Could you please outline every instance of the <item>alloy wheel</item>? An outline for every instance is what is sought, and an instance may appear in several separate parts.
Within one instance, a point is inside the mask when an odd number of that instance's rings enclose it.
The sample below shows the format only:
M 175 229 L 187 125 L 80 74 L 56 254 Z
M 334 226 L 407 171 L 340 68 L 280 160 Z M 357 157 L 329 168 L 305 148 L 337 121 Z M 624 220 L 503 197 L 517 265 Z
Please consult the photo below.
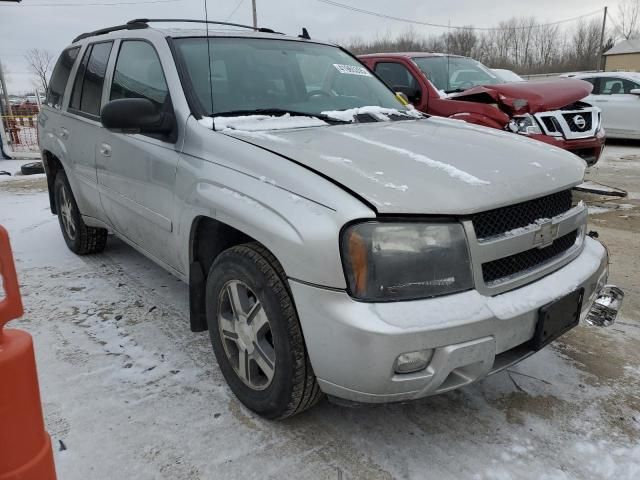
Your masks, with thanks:
M 266 313 L 256 294 L 244 283 L 235 279 L 226 283 L 220 293 L 218 304 L 218 323 L 219 333 L 226 354 L 235 372 L 245 385 L 255 390 L 263 390 L 271 384 L 275 370 L 275 351 L 270 323 Z
M 67 191 L 66 185 L 60 188 L 60 213 L 62 221 L 65 231 L 67 235 L 70 240 L 74 240 L 76 235 L 76 227 L 75 222 L 72 215 L 72 203 L 70 195 Z

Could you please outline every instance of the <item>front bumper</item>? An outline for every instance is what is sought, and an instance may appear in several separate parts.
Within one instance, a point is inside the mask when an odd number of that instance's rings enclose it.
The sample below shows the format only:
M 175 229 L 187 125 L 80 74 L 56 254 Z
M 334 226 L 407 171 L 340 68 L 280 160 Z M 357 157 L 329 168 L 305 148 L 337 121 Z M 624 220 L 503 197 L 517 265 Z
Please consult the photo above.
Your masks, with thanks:
M 557 137 L 544 134 L 536 134 L 528 135 L 529 138 L 535 139 L 568 151 L 575 154 L 584 160 L 588 166 L 593 166 L 598 162 L 605 144 L 605 132 L 603 128 L 595 136 L 582 139 L 577 139 L 569 140 L 562 137 Z
M 482 295 L 475 290 L 438 298 L 394 303 L 366 303 L 355 301 L 343 291 L 319 288 L 291 280 L 290 284 L 296 303 L 309 356 L 320 386 L 325 393 L 354 402 L 379 403 L 414 399 L 454 389 L 507 367 L 534 353 L 528 344 L 533 337 L 539 308 L 579 288 L 584 288 L 583 317 L 587 312 L 601 288 L 605 285 L 608 273 L 608 260 L 605 248 L 595 240 L 586 237 L 584 249 L 578 257 L 560 269 L 526 286 L 492 297 Z M 394 374 L 395 359 L 401 354 L 431 348 L 433 353 L 429 366 L 421 371 L 409 374 Z

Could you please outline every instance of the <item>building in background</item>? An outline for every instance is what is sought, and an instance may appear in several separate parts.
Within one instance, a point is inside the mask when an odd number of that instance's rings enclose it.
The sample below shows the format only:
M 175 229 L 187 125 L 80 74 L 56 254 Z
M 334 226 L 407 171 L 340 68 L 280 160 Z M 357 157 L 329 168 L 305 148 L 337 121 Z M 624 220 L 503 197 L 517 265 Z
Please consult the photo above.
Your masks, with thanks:
M 606 71 L 640 71 L 640 37 L 619 42 L 611 49 L 604 53 L 605 60 L 604 69 Z

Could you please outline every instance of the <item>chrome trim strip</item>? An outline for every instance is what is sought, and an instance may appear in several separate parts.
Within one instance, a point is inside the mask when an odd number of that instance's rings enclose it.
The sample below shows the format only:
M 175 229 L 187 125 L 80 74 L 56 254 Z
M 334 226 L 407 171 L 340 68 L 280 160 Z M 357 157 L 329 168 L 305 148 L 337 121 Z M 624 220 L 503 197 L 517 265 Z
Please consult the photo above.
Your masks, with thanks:
M 543 112 L 535 113 L 534 115 L 543 131 L 547 135 L 557 137 L 563 136 L 568 140 L 588 138 L 595 136 L 601 125 L 601 112 L 600 108 L 591 106 L 583 109 L 575 110 L 559 110 L 547 112 Z M 575 132 L 570 129 L 569 125 L 564 116 L 573 114 L 585 116 L 591 114 L 592 124 L 591 129 L 580 132 Z M 561 132 L 553 132 L 548 130 L 542 118 L 555 118 L 561 128 Z

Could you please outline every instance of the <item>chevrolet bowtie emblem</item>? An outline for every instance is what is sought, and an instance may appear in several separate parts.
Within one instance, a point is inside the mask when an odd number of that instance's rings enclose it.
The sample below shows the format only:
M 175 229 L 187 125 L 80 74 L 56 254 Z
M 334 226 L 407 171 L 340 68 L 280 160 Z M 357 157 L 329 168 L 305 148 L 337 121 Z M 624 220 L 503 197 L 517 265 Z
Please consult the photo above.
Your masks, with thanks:
M 557 235 L 558 231 L 558 226 L 552 224 L 551 220 L 539 224 L 539 229 L 536 231 L 534 241 L 534 246 L 539 248 L 543 248 L 548 246 L 553 243 Z

